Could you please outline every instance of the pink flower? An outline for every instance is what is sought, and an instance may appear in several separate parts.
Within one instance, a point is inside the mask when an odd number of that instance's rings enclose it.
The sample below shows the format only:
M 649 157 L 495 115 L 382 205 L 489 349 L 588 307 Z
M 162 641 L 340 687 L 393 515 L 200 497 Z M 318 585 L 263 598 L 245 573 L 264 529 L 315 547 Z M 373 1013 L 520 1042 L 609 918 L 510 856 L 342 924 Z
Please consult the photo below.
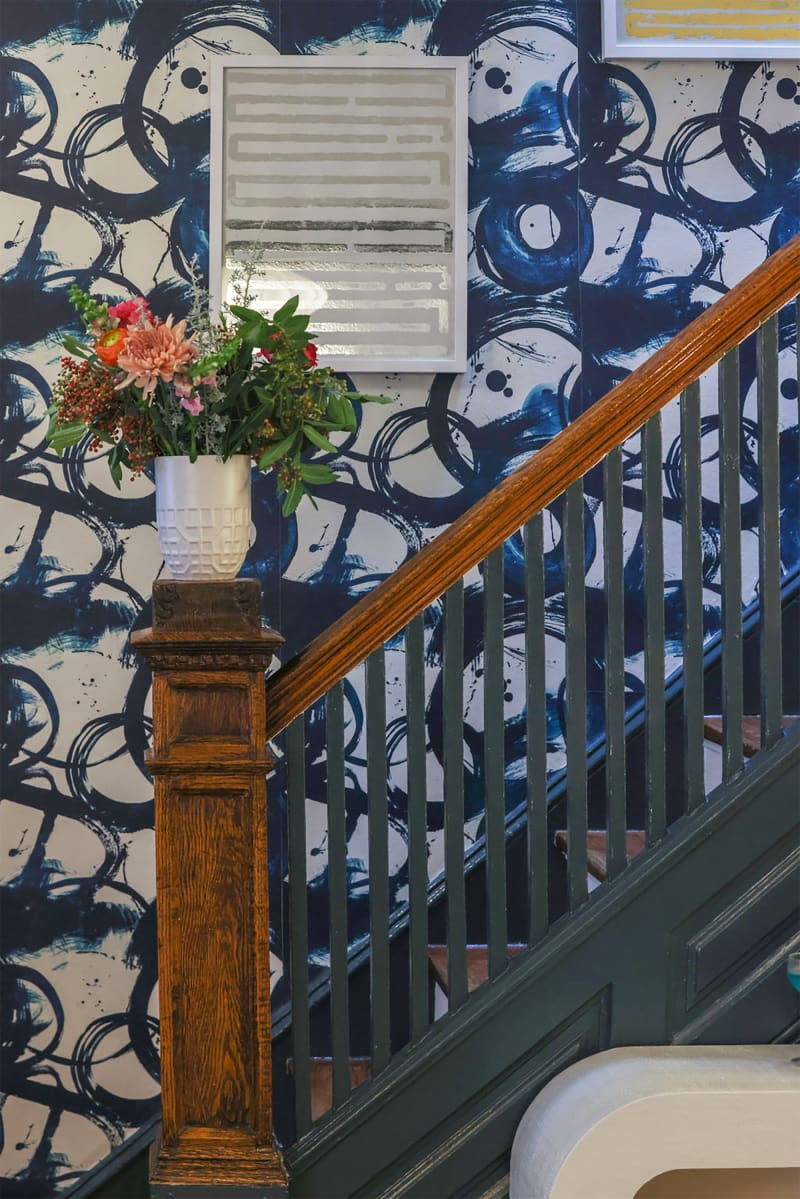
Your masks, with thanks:
M 199 385 L 205 385 L 211 387 L 215 387 L 217 384 L 217 377 L 215 373 L 198 378 L 195 382 Z
M 267 362 L 271 361 L 273 355 L 271 351 L 267 350 L 265 347 L 261 347 L 257 354 L 264 358 Z
M 159 380 L 169 383 L 177 373 L 197 358 L 197 350 L 193 344 L 194 334 L 189 338 L 185 337 L 186 321 L 181 321 L 175 326 L 171 314 L 163 324 L 141 328 L 132 328 L 129 332 L 124 351 L 118 358 L 118 365 L 128 373 L 117 389 L 133 384 L 142 389 L 145 398 L 152 395 Z
M 311 366 L 315 366 L 317 362 L 317 348 L 315 344 L 310 342 L 304 348 L 303 353 Z
M 189 412 L 193 416 L 197 416 L 204 410 L 204 406 L 199 396 L 195 394 L 188 397 L 181 397 L 180 406 Z
M 108 308 L 108 316 L 118 321 L 120 326 L 126 328 L 144 321 L 152 321 L 152 316 L 148 304 L 144 297 L 140 296 L 123 302 Z
M 176 376 L 173 380 L 173 384 L 176 394 L 181 400 L 191 398 L 193 391 L 193 387 L 191 382 L 188 378 Z

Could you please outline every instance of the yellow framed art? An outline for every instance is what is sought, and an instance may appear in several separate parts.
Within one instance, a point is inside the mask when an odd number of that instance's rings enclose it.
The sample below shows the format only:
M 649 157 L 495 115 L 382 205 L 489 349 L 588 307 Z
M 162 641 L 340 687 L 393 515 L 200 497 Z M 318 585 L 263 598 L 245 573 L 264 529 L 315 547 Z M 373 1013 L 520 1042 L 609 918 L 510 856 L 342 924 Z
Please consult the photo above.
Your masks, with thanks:
M 603 0 L 603 54 L 608 59 L 632 57 L 654 59 L 665 58 L 747 59 L 752 60 L 800 58 L 800 0 Z

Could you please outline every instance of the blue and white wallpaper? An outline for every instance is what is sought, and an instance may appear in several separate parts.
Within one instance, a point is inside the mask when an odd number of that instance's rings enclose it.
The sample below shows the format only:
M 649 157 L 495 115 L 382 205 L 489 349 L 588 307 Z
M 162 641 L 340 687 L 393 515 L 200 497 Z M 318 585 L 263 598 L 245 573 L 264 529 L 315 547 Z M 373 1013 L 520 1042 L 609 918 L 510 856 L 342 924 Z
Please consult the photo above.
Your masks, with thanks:
M 60 1196 L 158 1111 L 158 1061 L 151 786 L 142 763 L 149 730 L 149 679 L 128 645 L 130 630 L 150 623 L 150 584 L 161 568 L 150 478 L 114 491 L 104 464 L 77 447 L 60 460 L 44 447 L 47 397 L 71 318 L 67 287 L 95 280 L 105 296 L 146 293 L 161 316 L 186 306 L 189 259 L 208 257 L 209 61 L 225 53 L 417 52 L 470 56 L 469 371 L 462 377 L 358 377 L 359 386 L 397 396 L 393 408 L 370 407 L 337 461 L 341 476 L 319 506 L 281 524 L 270 478 L 255 481 L 256 540 L 246 568 L 265 585 L 265 613 L 286 638 L 287 658 L 800 228 L 800 65 L 793 63 L 642 62 L 621 66 L 599 60 L 599 0 L 3 0 L 3 378 L 4 766 L 2 800 L 2 1193 L 12 1199 Z M 796 329 L 788 312 L 782 322 L 782 548 L 786 568 L 800 561 Z M 468 580 L 466 629 L 468 838 L 481 821 L 481 592 L 478 572 Z M 672 408 L 664 417 L 668 668 L 679 653 L 681 616 L 679 428 Z M 507 618 L 509 803 L 522 777 L 521 595 L 518 545 L 507 551 Z M 639 687 L 641 646 L 640 457 L 636 438 L 624 453 L 630 689 Z M 560 763 L 564 624 L 557 504 L 548 516 L 547 617 L 552 765 Z M 391 854 L 396 901 L 405 887 L 404 766 L 400 644 L 389 651 Z M 359 681 L 349 684 L 348 826 L 351 886 L 356 904 L 364 902 L 365 806 Z M 592 476 L 587 482 L 586 562 L 592 693 L 602 693 L 602 497 Z M 314 959 L 326 958 L 324 767 L 308 775 L 309 865 Z M 708 632 L 717 625 L 719 522 L 713 387 L 704 419 L 704 545 Z M 755 585 L 754 354 L 743 352 L 742 518 L 748 595 Z M 439 860 L 440 611 L 427 614 L 431 871 Z M 275 998 L 282 994 L 283 801 L 278 780 L 271 791 Z M 315 712 L 309 724 L 312 763 L 322 723 Z

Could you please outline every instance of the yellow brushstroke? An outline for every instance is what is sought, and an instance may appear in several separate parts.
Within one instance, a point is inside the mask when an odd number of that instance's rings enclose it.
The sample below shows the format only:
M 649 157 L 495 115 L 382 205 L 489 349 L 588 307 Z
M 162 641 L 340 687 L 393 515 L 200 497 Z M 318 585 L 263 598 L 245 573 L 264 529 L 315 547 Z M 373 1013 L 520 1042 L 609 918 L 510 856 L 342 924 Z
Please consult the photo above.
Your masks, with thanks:
M 739 20 L 742 15 L 752 12 L 785 13 L 800 16 L 800 0 L 746 0 L 740 8 L 734 9 L 718 0 L 625 0 L 625 8 L 632 13 L 639 12 L 643 14 L 664 10 L 686 15 L 695 11 L 703 13 L 708 11 L 723 13 L 733 22 Z
M 778 25 L 790 28 L 800 29 L 800 25 L 783 15 L 777 14 L 750 15 L 744 16 L 733 22 L 727 17 L 721 15 L 700 13 L 682 14 L 675 12 L 674 21 L 684 26 L 704 26 L 724 28 L 731 30 L 746 28 L 749 36 L 750 28 Z M 644 23 L 669 23 L 669 14 L 630 14 L 636 19 Z
M 679 38 L 705 37 L 712 40 L 785 41 L 800 40 L 800 0 L 744 0 L 738 5 L 726 3 L 722 0 L 625 0 L 625 29 L 628 36 L 642 38 L 672 37 Z
M 688 21 L 684 18 L 676 19 L 676 23 L 658 24 L 651 23 L 634 14 L 627 14 L 625 21 L 625 30 L 628 36 L 646 38 L 670 37 L 683 38 L 707 37 L 712 40 L 779 41 L 796 42 L 800 37 L 800 29 L 797 23 L 774 25 L 765 28 L 762 20 L 744 30 L 740 20 L 735 24 L 713 24 Z

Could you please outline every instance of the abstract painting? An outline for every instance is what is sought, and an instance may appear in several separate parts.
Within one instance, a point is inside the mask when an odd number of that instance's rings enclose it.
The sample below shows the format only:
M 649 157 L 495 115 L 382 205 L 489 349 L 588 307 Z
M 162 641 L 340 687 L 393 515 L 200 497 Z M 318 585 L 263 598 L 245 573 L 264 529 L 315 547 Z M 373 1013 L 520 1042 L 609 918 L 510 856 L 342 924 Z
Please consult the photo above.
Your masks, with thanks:
M 296 57 L 218 60 L 212 73 L 211 292 L 232 299 L 232 278 L 248 269 L 254 303 L 272 312 L 295 294 L 311 317 L 324 363 L 342 370 L 463 370 L 466 364 L 467 63 L 438 56 L 385 59 L 379 64 L 340 56 L 316 56 L 313 65 Z
M 630 57 L 696 58 L 724 59 L 797 58 L 800 53 L 800 0 L 603 0 L 603 53 L 607 59 Z

